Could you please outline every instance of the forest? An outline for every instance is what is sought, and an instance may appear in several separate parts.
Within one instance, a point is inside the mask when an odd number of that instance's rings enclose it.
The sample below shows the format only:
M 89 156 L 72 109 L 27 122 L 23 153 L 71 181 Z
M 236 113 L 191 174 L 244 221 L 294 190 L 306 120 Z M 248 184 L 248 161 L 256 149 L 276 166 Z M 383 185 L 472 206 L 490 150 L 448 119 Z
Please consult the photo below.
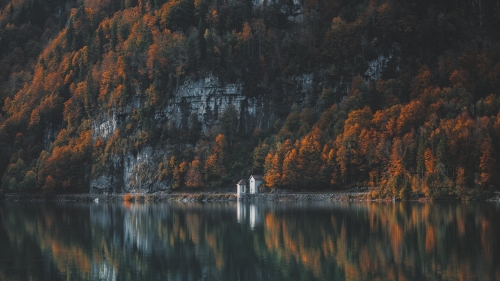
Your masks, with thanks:
M 361 186 L 371 188 L 372 198 L 437 198 L 476 199 L 499 189 L 500 147 L 500 2 L 475 0 L 434 1 L 426 0 L 150 0 L 0 0 L 0 193 L 89 193 L 93 178 L 114 172 L 113 160 L 128 153 L 135 154 L 145 147 L 163 147 L 168 153 L 155 167 L 155 174 L 137 174 L 168 189 L 202 190 L 231 185 L 253 173 L 265 175 L 265 187 L 303 190 L 344 189 Z M 273 109 L 274 122 L 246 129 L 239 107 L 229 106 L 207 127 L 194 113 L 185 124 L 155 121 L 157 112 L 172 103 L 179 87 L 188 79 L 205 77 L 215 75 L 222 84 L 240 83 L 244 98 L 257 97 L 266 101 Z M 104 115 L 118 112 L 125 116 L 109 138 L 96 136 L 93 123 Z M 301 96 L 287 95 L 286 83 L 301 75 L 312 76 L 312 88 Z M 140 106 L 131 107 L 138 99 Z

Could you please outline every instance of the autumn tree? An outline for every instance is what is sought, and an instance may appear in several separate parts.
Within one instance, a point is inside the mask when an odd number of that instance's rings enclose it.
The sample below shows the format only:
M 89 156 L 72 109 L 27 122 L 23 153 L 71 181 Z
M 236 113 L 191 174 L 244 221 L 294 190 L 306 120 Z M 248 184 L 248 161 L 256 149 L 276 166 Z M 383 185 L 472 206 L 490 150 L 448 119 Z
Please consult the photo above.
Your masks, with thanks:
M 204 187 L 204 184 L 202 172 L 203 171 L 202 162 L 198 159 L 194 159 L 189 165 L 186 177 L 186 186 L 192 188 L 199 188 Z
M 496 160 L 494 156 L 494 149 L 492 144 L 492 140 L 490 136 L 487 136 L 483 141 L 481 145 L 481 151 L 480 162 L 479 167 L 481 172 L 480 175 L 480 180 L 479 184 L 483 187 L 489 188 L 494 182 L 496 177 L 495 168 Z
M 42 188 L 44 194 L 50 194 L 54 193 L 54 192 L 56 188 L 56 183 L 52 176 L 50 175 L 48 175 L 45 180 L 45 183 L 43 187 Z
M 241 48 L 245 49 L 249 57 L 252 57 L 253 52 L 251 42 L 252 44 L 252 38 L 253 36 L 251 27 L 249 23 L 245 22 L 243 25 L 243 29 L 242 30 L 238 35 L 238 39 L 240 43 Z
M 172 185 L 172 189 L 177 189 L 183 186 L 184 186 L 185 182 L 186 172 L 187 174 L 188 165 L 186 161 L 182 161 L 180 164 L 175 166 L 173 170 Z
M 266 183 L 266 186 L 273 188 L 275 187 L 279 187 L 281 184 L 281 170 L 282 164 L 280 163 L 278 153 L 271 151 L 267 154 L 265 161 L 264 168 L 265 172 L 264 179 Z
M 294 148 L 286 154 L 282 165 L 282 169 L 281 184 L 284 186 L 296 188 L 300 185 L 300 181 L 299 160 L 298 156 L 297 149 Z M 272 179 L 276 180 L 271 176 Z
M 227 154 L 226 150 L 227 148 L 227 144 L 225 136 L 221 134 L 218 134 L 215 140 L 215 143 L 211 153 L 206 160 L 204 165 L 205 169 L 205 175 L 207 182 L 212 182 L 218 184 L 225 180 L 225 177 L 227 174 L 226 168 L 224 164 L 226 160 Z
M 431 196 L 434 190 L 437 178 L 436 161 L 434 154 L 430 148 L 426 148 L 425 153 L 424 151 L 425 171 L 425 184 L 423 191 L 426 196 L 429 197 Z
M 321 151 L 323 146 L 320 142 L 321 133 L 318 128 L 315 128 L 300 141 L 300 146 L 298 149 L 298 158 L 297 160 L 300 171 L 300 175 L 302 179 L 301 184 L 310 188 L 318 184 L 318 176 L 321 169 L 322 164 L 321 159 Z M 293 162 L 289 162 L 289 169 L 294 166 L 290 166 Z M 294 160 L 292 158 L 290 161 Z

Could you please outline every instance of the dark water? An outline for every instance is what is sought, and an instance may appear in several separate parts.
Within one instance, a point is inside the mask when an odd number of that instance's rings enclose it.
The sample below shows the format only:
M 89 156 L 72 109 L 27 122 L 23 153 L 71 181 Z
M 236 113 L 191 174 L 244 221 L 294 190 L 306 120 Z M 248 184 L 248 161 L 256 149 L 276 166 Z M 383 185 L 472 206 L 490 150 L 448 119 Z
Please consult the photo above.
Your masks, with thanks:
M 283 204 L 239 204 L 233 202 L 200 204 L 178 203 L 149 204 L 65 203 L 0 203 L 0 280 L 420 280 L 500 280 L 500 203 L 355 203 Z

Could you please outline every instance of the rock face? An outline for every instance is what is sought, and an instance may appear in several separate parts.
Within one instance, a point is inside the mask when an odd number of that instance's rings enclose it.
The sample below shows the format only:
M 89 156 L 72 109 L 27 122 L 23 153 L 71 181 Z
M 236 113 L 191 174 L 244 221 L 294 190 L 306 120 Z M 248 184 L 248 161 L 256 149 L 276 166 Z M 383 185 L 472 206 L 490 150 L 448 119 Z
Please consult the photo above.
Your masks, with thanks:
M 218 123 L 219 118 L 229 106 L 233 106 L 239 114 L 239 129 L 247 132 L 256 128 L 264 129 L 272 125 L 277 120 L 276 106 L 262 94 L 250 97 L 244 95 L 243 85 L 239 83 L 229 84 L 222 84 L 218 78 L 212 75 L 196 79 L 188 78 L 174 92 L 173 97 L 165 107 L 157 109 L 154 114 L 155 126 L 160 127 L 165 124 L 172 124 L 182 130 L 189 128 L 190 116 L 195 115 L 202 124 L 202 131 Z M 169 158 L 170 147 L 163 145 L 155 145 L 136 148 L 125 148 L 108 156 L 103 167 L 92 173 L 90 185 L 91 193 L 110 193 L 149 192 L 170 189 L 171 183 L 167 181 L 162 181 L 159 175 L 159 165 Z M 93 140 L 101 139 L 106 141 L 115 134 L 122 122 L 126 122 L 131 118 L 132 110 L 140 108 L 144 102 L 136 98 L 121 111 L 116 110 L 101 116 L 92 122 Z M 313 84 L 313 75 L 307 74 L 287 80 L 284 89 L 288 97 L 295 97 L 288 102 L 302 102 L 312 90 Z
M 297 14 L 302 13 L 302 5 L 301 0 L 292 0 L 288 1 L 276 0 L 252 0 L 253 6 L 256 7 L 264 6 L 269 5 L 275 5 L 279 6 L 282 12 L 286 14 Z
M 365 77 L 366 75 L 371 81 L 375 81 L 379 79 L 382 75 L 382 72 L 386 67 L 388 63 L 392 58 L 392 54 L 387 55 L 389 56 L 380 55 L 375 59 L 369 62 L 368 64 L 368 68 L 365 73 Z
M 182 128 L 188 125 L 190 115 L 195 114 L 202 123 L 204 132 L 208 126 L 217 122 L 218 118 L 230 104 L 239 112 L 240 118 L 245 116 L 248 123 L 250 119 L 255 123 L 263 122 L 260 117 L 263 117 L 264 101 L 258 98 L 248 98 L 242 94 L 242 84 L 230 84 L 222 85 L 217 77 L 211 75 L 195 80 L 191 79 L 187 79 L 175 92 L 173 101 L 163 110 L 158 111 L 156 115 L 159 121 L 173 121 L 176 126 Z
M 97 119 L 92 122 L 93 136 L 94 140 L 100 137 L 107 140 L 116 130 L 117 128 L 117 121 L 116 114 L 114 113 L 110 115 L 106 114 L 101 117 L 102 118 Z
M 139 151 L 126 151 L 125 154 L 116 154 L 112 156 L 104 172 L 99 175 L 93 175 L 91 182 L 91 193 L 112 193 L 135 192 L 147 192 L 164 190 L 170 188 L 170 183 L 161 181 L 158 176 L 158 165 L 167 158 L 168 154 L 166 148 L 146 146 Z

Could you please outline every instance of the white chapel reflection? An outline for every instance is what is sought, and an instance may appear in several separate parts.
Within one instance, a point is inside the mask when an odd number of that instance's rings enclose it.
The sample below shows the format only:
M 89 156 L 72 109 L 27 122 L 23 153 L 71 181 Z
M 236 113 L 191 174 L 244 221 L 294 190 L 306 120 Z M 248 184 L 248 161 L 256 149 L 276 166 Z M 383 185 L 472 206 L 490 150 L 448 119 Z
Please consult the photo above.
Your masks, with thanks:
M 237 219 L 238 223 L 244 224 L 248 223 L 253 230 L 254 228 L 262 223 L 263 209 L 259 208 L 256 204 L 238 200 L 237 203 Z

